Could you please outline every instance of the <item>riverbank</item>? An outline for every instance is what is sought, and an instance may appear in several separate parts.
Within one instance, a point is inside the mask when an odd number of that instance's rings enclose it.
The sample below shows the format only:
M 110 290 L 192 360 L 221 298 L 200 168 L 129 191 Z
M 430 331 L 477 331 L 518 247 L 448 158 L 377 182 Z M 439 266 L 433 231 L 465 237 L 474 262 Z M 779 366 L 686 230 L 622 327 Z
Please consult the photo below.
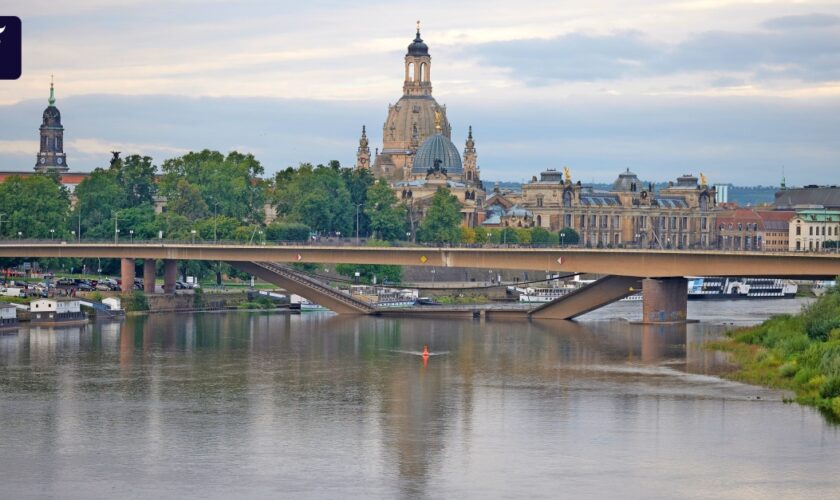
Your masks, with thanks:
M 797 314 L 778 315 L 756 326 L 734 330 L 728 334 L 728 339 L 710 344 L 709 348 L 730 352 L 739 368 L 725 377 L 747 383 L 792 391 L 796 402 L 818 408 L 831 420 L 840 422 L 840 290 L 834 288 Z

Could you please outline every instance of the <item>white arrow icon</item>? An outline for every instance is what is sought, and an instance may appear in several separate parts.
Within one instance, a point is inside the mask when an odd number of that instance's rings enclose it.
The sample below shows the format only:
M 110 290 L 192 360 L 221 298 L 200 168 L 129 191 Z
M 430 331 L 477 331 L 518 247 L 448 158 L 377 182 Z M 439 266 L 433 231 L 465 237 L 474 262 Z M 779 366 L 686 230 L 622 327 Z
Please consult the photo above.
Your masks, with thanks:
M 0 34 L 1 34 L 5 31 L 6 27 L 7 26 L 2 26 L 4 27 L 0 28 Z

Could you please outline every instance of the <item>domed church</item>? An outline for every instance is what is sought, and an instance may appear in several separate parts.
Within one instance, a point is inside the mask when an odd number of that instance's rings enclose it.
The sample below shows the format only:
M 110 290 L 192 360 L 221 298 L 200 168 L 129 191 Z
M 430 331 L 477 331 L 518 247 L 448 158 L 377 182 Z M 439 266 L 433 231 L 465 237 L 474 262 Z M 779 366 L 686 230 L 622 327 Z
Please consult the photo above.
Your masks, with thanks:
M 447 187 L 463 203 L 464 223 L 471 226 L 480 223 L 482 205 L 485 195 L 480 179 L 475 144 L 470 126 L 464 149 L 463 158 L 451 140 L 451 126 L 446 116 L 446 107 L 439 105 L 432 95 L 432 87 L 430 74 L 431 62 L 428 45 L 421 39 L 419 21 L 415 37 L 408 46 L 404 61 L 405 76 L 402 96 L 394 105 L 389 105 L 388 112 L 383 128 L 383 146 L 381 150 L 377 149 L 372 161 L 366 129 L 363 125 L 356 157 L 356 169 L 369 168 L 376 177 L 390 183 L 399 197 L 412 207 L 421 207 L 417 217 L 422 216 L 423 200 L 431 197 L 439 186 Z

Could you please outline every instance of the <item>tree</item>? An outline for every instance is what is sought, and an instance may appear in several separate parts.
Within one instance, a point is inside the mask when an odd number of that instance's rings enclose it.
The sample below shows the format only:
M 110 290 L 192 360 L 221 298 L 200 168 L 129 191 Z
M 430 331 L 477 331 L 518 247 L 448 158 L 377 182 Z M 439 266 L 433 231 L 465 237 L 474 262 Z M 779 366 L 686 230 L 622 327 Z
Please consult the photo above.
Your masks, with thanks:
M 568 244 L 573 245 L 579 243 L 580 239 L 579 235 L 573 228 L 569 227 L 564 227 L 559 233 L 560 241 L 562 245 Z
M 388 184 L 383 181 L 378 181 L 367 189 L 367 205 L 363 211 L 369 220 L 369 226 L 374 238 L 386 240 L 398 240 L 405 239 L 406 223 L 406 209 L 404 205 L 399 204 L 395 194 Z
M 156 190 L 155 179 L 156 168 L 152 163 L 152 158 L 146 156 L 132 155 L 122 160 L 115 161 L 111 168 L 115 170 L 116 180 L 123 192 L 123 207 L 129 208 L 144 205 L 153 205 Z
M 531 232 L 531 243 L 534 245 L 548 245 L 556 242 L 556 240 L 552 241 L 553 240 L 552 235 L 549 231 L 541 227 L 534 227 Z
M 234 151 L 225 156 L 216 151 L 204 150 L 198 153 L 194 152 L 165 161 L 162 166 L 163 175 L 160 182 L 160 192 L 169 199 L 174 201 L 185 190 L 182 180 L 197 188 L 201 198 L 207 207 L 207 212 L 231 217 L 241 221 L 261 223 L 264 219 L 265 183 L 258 177 L 265 172 L 260 163 L 250 154 L 244 154 Z
M 266 228 L 266 238 L 270 241 L 291 241 L 302 242 L 308 240 L 311 232 L 310 227 L 304 224 L 298 223 L 273 223 Z
M 354 209 L 359 208 L 358 229 L 358 234 L 363 235 L 368 235 L 370 231 L 367 210 L 362 210 L 361 207 L 367 207 L 371 205 L 368 201 L 369 194 L 369 190 L 375 181 L 373 174 L 367 169 L 353 169 L 347 168 L 341 170 L 342 178 L 348 190 L 350 197 L 350 203 Z M 355 225 L 356 221 L 354 220 L 354 229 L 353 233 L 355 234 Z M 355 217 L 356 213 L 354 210 L 353 214 Z
M 169 194 L 170 198 L 167 203 L 167 210 L 176 214 L 181 215 L 192 221 L 208 216 L 208 207 L 198 187 L 193 185 L 185 179 L 178 179 L 174 187 Z
M 17 237 L 19 231 L 24 238 L 64 238 L 70 234 L 67 225 L 67 217 L 69 209 L 69 198 L 65 190 L 51 178 L 45 175 L 37 174 L 28 177 L 12 176 L 0 185 L 0 213 L 4 214 L 0 230 L 2 235 Z
M 335 266 L 337 273 L 344 276 L 355 278 L 355 273 L 359 272 L 359 280 L 363 283 L 373 283 L 374 276 L 378 283 L 399 283 L 402 279 L 402 267 L 394 265 L 373 265 L 369 264 L 365 265 L 357 264 L 339 264 Z
M 309 164 L 301 164 L 297 171 L 283 171 L 275 177 L 274 201 L 279 217 L 287 222 L 307 223 L 314 231 L 329 234 L 339 232 L 346 235 L 352 234 L 355 212 L 350 200 L 350 195 L 340 171 L 333 167 L 320 165 L 314 168 Z
M 355 278 L 355 273 L 358 272 L 360 280 L 365 283 L 372 283 L 375 276 L 378 283 L 386 282 L 395 283 L 399 283 L 402 279 L 402 266 L 394 265 L 371 265 L 349 264 L 338 264 L 335 271 L 342 275 Z M 376 240 L 369 240 L 366 246 L 379 247 L 389 246 L 388 242 Z
M 531 243 L 531 238 L 532 234 L 530 229 L 526 228 L 515 228 L 516 236 L 518 243 L 527 245 Z
M 114 237 L 114 215 L 122 206 L 124 193 L 118 182 L 114 171 L 97 168 L 87 177 L 81 181 L 74 191 L 77 200 L 71 220 L 81 227 L 81 233 L 85 238 L 105 239 Z
M 517 244 L 521 241 L 519 239 L 519 234 L 516 229 L 510 227 L 506 227 L 500 232 L 499 237 L 500 240 L 499 243 L 506 244 Z
M 431 199 L 431 203 L 420 225 L 417 236 L 419 241 L 439 243 L 459 243 L 461 235 L 460 230 L 461 216 L 460 211 L 461 205 L 456 196 L 451 193 L 449 189 L 440 187 Z

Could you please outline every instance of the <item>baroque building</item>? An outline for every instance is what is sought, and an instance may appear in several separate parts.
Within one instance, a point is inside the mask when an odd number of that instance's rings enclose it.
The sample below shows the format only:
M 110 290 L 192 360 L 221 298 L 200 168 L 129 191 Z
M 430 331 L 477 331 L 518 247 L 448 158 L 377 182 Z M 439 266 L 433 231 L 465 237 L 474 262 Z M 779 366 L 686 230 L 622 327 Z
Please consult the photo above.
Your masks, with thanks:
M 388 112 L 383 128 L 383 148 L 377 149 L 372 162 L 366 129 L 363 125 L 356 156 L 356 169 L 368 168 L 381 181 L 388 182 L 400 200 L 408 206 L 412 227 L 421 219 L 431 198 L 440 187 L 448 188 L 462 203 L 462 220 L 465 225 L 474 226 L 482 222 L 484 216 L 483 205 L 486 196 L 481 183 L 476 149 L 471 126 L 465 143 L 463 158 L 451 140 L 451 126 L 446 116 L 446 107 L 439 105 L 432 95 L 431 60 L 427 44 L 422 41 L 418 22 L 417 30 L 404 58 L 404 72 L 403 95 L 394 105 L 389 105 Z
M 62 173 L 70 171 L 67 165 L 66 155 L 63 151 L 63 135 L 64 129 L 61 123 L 61 113 L 55 105 L 54 83 L 51 80 L 50 89 L 50 96 L 48 101 L 49 105 L 44 111 L 42 117 L 42 123 L 40 127 L 40 150 L 37 156 L 36 161 L 35 170 L 38 172 L 56 171 Z
M 371 168 L 377 177 L 393 180 L 404 180 L 409 178 L 416 152 L 426 139 L 439 133 L 448 139 L 451 139 L 451 128 L 446 117 L 446 107 L 439 105 L 432 95 L 431 70 L 431 58 L 427 44 L 422 41 L 418 22 L 415 38 L 408 46 L 404 61 L 404 75 L 403 94 L 395 104 L 389 105 L 386 119 L 383 128 L 383 142 L 381 151 L 377 151 Z
M 688 248 L 710 248 L 715 246 L 715 189 L 709 187 L 701 173 L 701 180 L 691 175 L 683 175 L 663 189 L 656 190 L 651 184 L 645 185 L 629 169 L 620 174 L 609 190 L 600 190 L 573 181 L 569 169 L 565 167 L 563 173 L 550 169 L 523 186 L 521 196 L 493 196 L 488 202 L 488 225 L 500 227 L 541 227 L 550 231 L 558 231 L 568 227 L 580 234 L 580 244 L 592 247 Z

